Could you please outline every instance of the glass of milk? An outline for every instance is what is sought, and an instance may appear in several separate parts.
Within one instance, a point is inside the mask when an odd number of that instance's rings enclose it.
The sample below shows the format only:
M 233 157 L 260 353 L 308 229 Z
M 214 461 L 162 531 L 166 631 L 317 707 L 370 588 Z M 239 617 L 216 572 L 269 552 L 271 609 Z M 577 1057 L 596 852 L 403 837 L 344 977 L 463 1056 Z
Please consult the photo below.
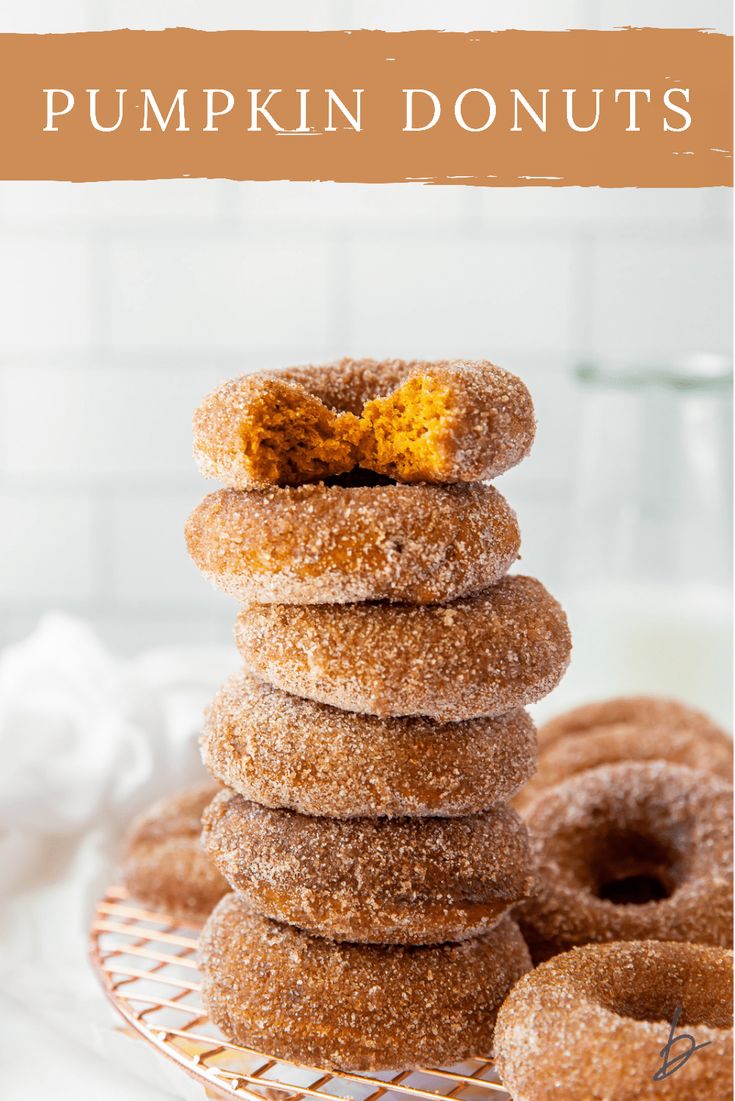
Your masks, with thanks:
M 569 615 L 575 645 L 571 668 L 545 714 L 589 700 L 624 694 L 672 695 L 699 707 L 730 728 L 732 703 L 732 363 L 720 357 L 699 356 L 665 367 L 588 364 L 576 371 L 581 392 L 578 452 L 561 596 Z

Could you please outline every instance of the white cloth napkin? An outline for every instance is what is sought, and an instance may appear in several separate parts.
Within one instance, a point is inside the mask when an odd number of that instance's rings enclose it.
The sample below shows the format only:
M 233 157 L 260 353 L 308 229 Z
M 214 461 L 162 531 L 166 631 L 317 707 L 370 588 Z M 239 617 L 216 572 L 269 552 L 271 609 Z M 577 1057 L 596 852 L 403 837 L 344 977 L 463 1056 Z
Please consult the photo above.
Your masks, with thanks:
M 238 665 L 234 648 L 152 650 L 129 662 L 112 658 L 85 623 L 60 614 L 48 614 L 28 640 L 0 654 L 0 1034 L 0 1077 L 2 1098 L 30 1101 L 49 1097 L 113 1101 L 134 1096 L 139 1101 L 169 1096 L 202 1099 L 204 1091 L 182 1072 L 127 1035 L 102 994 L 87 960 L 87 929 L 94 902 L 115 876 L 117 847 L 124 827 L 147 802 L 204 777 L 196 743 L 203 709 L 222 680 Z

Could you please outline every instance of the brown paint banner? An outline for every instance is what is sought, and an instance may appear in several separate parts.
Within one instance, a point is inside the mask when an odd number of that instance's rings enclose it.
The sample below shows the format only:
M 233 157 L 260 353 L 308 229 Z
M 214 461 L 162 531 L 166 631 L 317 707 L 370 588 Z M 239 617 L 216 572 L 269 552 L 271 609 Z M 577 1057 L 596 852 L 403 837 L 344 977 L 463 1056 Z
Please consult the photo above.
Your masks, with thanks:
M 608 31 L 444 33 L 439 31 L 383 32 L 206 32 L 180 28 L 151 32 L 126 30 L 58 35 L 0 34 L 0 178 L 84 181 L 200 177 L 251 180 L 419 181 L 496 186 L 700 187 L 732 184 L 732 38 L 699 30 L 627 29 Z

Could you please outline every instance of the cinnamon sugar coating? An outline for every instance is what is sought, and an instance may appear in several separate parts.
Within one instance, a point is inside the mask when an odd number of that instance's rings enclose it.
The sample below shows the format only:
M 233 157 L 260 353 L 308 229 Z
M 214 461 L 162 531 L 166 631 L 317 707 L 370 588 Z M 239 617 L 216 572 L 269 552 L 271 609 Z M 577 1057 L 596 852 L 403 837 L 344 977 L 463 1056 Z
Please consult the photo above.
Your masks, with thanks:
M 369 1071 L 450 1064 L 491 1049 L 496 1012 L 511 985 L 530 967 L 527 949 L 515 923 L 506 917 L 490 933 L 456 944 L 432 946 L 384 946 L 338 943 L 253 914 L 241 897 L 233 893 L 222 900 L 209 919 L 200 939 L 203 1001 L 211 1019 L 231 1040 L 284 1059 L 336 1070 Z
M 352 414 L 334 412 L 301 386 L 275 373 L 260 373 L 229 380 L 207 396 L 196 411 L 193 422 L 195 459 L 203 476 L 218 479 L 234 489 L 256 489 L 276 485 L 297 485 L 350 471 L 357 465 L 360 434 L 359 419 Z
M 363 432 L 359 447 L 360 465 L 401 481 L 412 482 L 472 482 L 494 478 L 516 465 L 528 454 L 535 434 L 535 419 L 530 394 L 520 379 L 486 361 L 443 361 L 405 364 L 405 376 L 398 388 L 388 393 L 384 391 L 364 404 L 360 424 Z
M 277 487 L 264 491 L 221 490 L 208 496 L 193 512 L 186 525 L 187 546 L 196 565 L 220 589 L 246 603 L 321 604 L 381 600 L 423 604 L 447 601 L 485 588 L 503 576 L 518 556 L 520 535 L 515 515 L 502 496 L 490 485 L 374 485 L 348 486 L 319 483 L 290 488 Z
M 733 1097 L 732 990 L 732 951 L 692 944 L 644 941 L 585 946 L 560 955 L 524 976 L 511 991 L 498 1015 L 495 1037 L 496 1062 L 503 1082 L 518 1101 L 548 1101 L 551 1096 L 570 1101 L 590 1101 L 594 1098 L 627 1101 L 713 1101 Z M 676 1033 L 689 1033 L 700 1048 L 678 1068 L 672 1066 L 687 1049 L 687 1043 L 675 1043 L 669 1054 L 669 1076 L 654 1080 L 653 1074 L 663 1065 L 662 1056 L 677 1006 L 682 1009 Z
M 614 764 L 584 772 L 549 790 L 532 805 L 527 820 L 537 877 L 536 894 L 519 909 L 519 920 L 536 960 L 587 942 L 648 939 L 686 941 L 722 946 L 732 946 L 732 836 L 732 787 L 717 777 L 665 761 Z
M 669 728 L 666 724 L 640 726 L 635 722 L 611 722 L 567 735 L 544 739 L 539 754 L 537 774 L 517 794 L 514 804 L 525 812 L 543 792 L 571 776 L 599 766 L 630 760 L 664 760 L 709 772 L 727 781 L 731 781 L 733 762 L 732 738 L 712 724 Z
M 263 488 L 273 485 L 300 485 L 363 467 L 405 482 L 473 482 L 494 478 L 520 461 L 529 451 L 536 428 L 531 398 L 522 380 L 486 361 L 385 361 L 345 359 L 335 363 L 241 376 L 222 385 L 204 400 L 194 416 L 194 454 L 202 473 L 237 489 Z
M 160 800 L 135 819 L 125 835 L 121 857 L 122 878 L 130 894 L 153 909 L 160 909 L 182 920 L 201 921 L 210 913 L 216 903 L 227 891 L 227 884 L 211 858 L 205 854 L 200 845 L 201 822 L 202 812 L 220 790 L 219 783 L 206 783 Z
M 521 819 L 505 804 L 479 815 L 461 818 L 324 818 L 265 808 L 225 789 L 204 812 L 202 845 L 230 884 L 257 913 L 336 940 L 382 944 L 431 944 L 463 940 L 492 929 L 509 909 L 529 892 L 532 883 L 527 834 Z
M 476 813 L 511 797 L 534 772 L 536 749 L 534 725 L 525 711 L 515 710 L 493 718 L 479 718 L 460 723 L 438 723 L 424 717 L 384 718 L 352 713 L 287 694 L 247 674 L 238 674 L 225 682 L 207 711 L 200 745 L 205 766 L 212 775 L 247 798 L 270 807 L 286 807 L 307 814 L 344 818 L 364 816 L 466 815 Z
M 720 745 L 726 733 L 703 712 L 675 699 L 650 696 L 618 697 L 586 704 L 560 714 L 539 728 L 539 742 L 543 744 L 545 750 L 557 739 L 613 727 L 619 728 L 624 726 L 636 731 L 653 730 L 665 737 L 674 732 L 701 735 Z
M 554 688 L 569 663 L 571 640 L 564 611 L 536 579 L 511 575 L 478 595 L 445 605 L 420 606 L 381 604 L 299 606 L 277 605 L 245 606 L 236 624 L 236 640 L 248 671 L 285 691 L 348 710 L 380 715 L 426 715 L 444 722 L 496 714 L 539 700 Z

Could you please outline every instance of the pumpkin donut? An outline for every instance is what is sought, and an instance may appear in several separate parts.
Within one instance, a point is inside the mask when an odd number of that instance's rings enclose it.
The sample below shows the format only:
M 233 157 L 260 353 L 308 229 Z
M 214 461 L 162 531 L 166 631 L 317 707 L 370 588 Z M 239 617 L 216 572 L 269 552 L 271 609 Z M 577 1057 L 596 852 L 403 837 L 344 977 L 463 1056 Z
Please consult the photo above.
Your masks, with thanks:
M 571 641 L 566 618 L 560 606 L 536 579 L 511 575 L 477 595 L 445 605 L 420 606 L 381 604 L 319 605 L 314 606 L 262 605 L 243 608 L 236 623 L 236 640 L 247 669 L 265 681 L 294 694 L 351 711 L 380 715 L 425 715 L 446 722 L 502 713 L 540 699 L 556 686 L 569 661 Z
M 732 946 L 732 787 L 716 777 L 665 761 L 619 763 L 584 772 L 553 788 L 533 804 L 527 819 L 537 877 L 536 894 L 521 907 L 518 916 L 535 960 L 542 959 L 582 943 L 621 940 L 681 940 L 720 946 Z
M 227 891 L 227 884 L 214 863 L 202 850 L 200 840 L 202 812 L 220 790 L 220 784 L 207 783 L 158 801 L 135 820 L 125 835 L 121 859 L 121 868 L 124 884 L 132 896 L 154 909 L 161 909 L 180 920 L 198 923 L 206 918 L 217 902 Z
M 518 709 L 493 718 L 480 718 L 461 723 L 438 723 L 424 717 L 384 718 L 352 713 L 287 694 L 246 674 L 237 674 L 224 683 L 207 711 L 200 743 L 205 768 L 223 784 L 268 807 L 287 807 L 305 814 L 336 817 L 461 815 L 474 814 L 510 797 L 534 774 L 536 746 L 533 722 L 525 711 Z
M 664 737 L 676 732 L 699 735 L 711 740 L 711 744 L 721 748 L 724 731 L 703 712 L 677 700 L 660 697 L 638 696 L 634 697 L 620 697 L 589 703 L 565 712 L 542 725 L 539 729 L 539 744 L 543 743 L 544 751 L 560 738 L 586 734 L 603 729 L 627 727 L 636 731 L 654 730 Z
M 513 983 L 530 967 L 527 949 L 515 923 L 507 917 L 488 933 L 460 943 L 431 946 L 384 946 L 334 942 L 254 914 L 238 894 L 229 894 L 216 907 L 200 937 L 203 1000 L 210 1018 L 230 1040 L 283 1059 L 336 1070 L 370 1071 L 451 1064 L 491 1049 L 497 1010 Z
M 225 789 L 211 803 L 203 815 L 202 845 L 233 889 L 239 892 L 254 911 L 313 933 L 341 940 L 382 944 L 433 944 L 467 939 L 493 928 L 512 906 L 528 894 L 532 880 L 527 834 L 522 821 L 511 808 L 503 804 L 480 815 L 461 818 L 325 818 L 266 808 Z
M 502 496 L 488 484 L 446 486 L 381 484 L 348 486 L 317 484 L 247 492 L 223 489 L 207 497 L 193 512 L 186 526 L 187 545 L 194 562 L 215 585 L 244 603 L 320 604 L 383 600 L 422 604 L 443 602 L 483 589 L 503 576 L 518 556 L 520 537 L 516 516 Z
M 589 1101 L 594 1098 L 622 1101 L 711 1101 L 733 1097 L 732 952 L 698 944 L 644 941 L 588 945 L 560 955 L 522 977 L 501 1007 L 495 1032 L 496 1065 L 505 1086 L 520 1101 L 548 1101 L 552 1094 L 568 1101 Z M 690 1046 L 676 1041 L 669 1051 L 666 1077 L 653 1078 L 661 1067 L 677 1008 L 679 1012 L 675 1034 L 689 1034 L 699 1047 L 679 1067 L 675 1066 Z
M 571 776 L 599 766 L 630 760 L 664 760 L 709 772 L 729 782 L 732 776 L 732 738 L 709 722 L 669 727 L 665 724 L 646 726 L 632 722 L 593 724 L 587 732 L 580 731 L 561 736 L 544 739 L 539 755 L 537 774 L 517 794 L 514 805 L 525 811 L 543 792 Z
M 493 478 L 520 462 L 530 450 L 535 431 L 534 406 L 522 380 L 486 361 L 385 361 L 344 359 L 334 363 L 246 375 L 223 384 L 203 401 L 194 417 L 194 455 L 202 473 L 236 489 L 254 489 L 277 485 L 297 485 L 348 472 L 360 466 L 403 482 L 471 482 Z

